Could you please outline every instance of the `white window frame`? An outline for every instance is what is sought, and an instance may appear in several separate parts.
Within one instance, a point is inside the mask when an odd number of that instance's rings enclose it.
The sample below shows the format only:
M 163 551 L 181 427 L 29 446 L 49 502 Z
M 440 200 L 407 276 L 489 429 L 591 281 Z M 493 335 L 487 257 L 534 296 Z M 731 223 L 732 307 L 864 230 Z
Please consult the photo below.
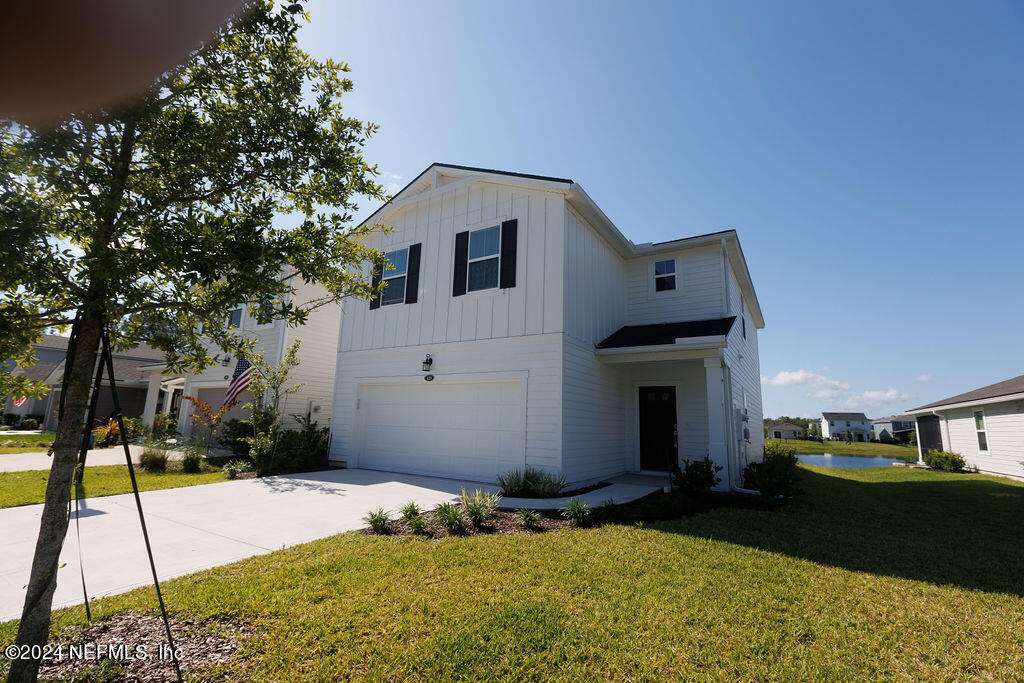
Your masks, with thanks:
M 651 298 L 678 295 L 680 290 L 680 274 L 678 264 L 679 259 L 674 257 L 653 257 L 650 262 L 649 271 L 649 294 Z M 657 280 L 663 278 L 674 277 L 674 286 L 672 289 L 657 291 Z M 656 274 L 656 264 L 667 261 L 672 262 L 673 272 L 660 275 Z
M 380 296 L 380 307 L 389 306 L 404 305 L 406 299 L 408 284 L 408 253 L 410 245 L 400 247 L 392 248 L 384 252 L 386 258 L 389 253 L 393 254 L 398 252 L 405 251 L 406 255 L 406 262 L 405 269 L 400 273 L 394 271 L 390 271 L 385 268 L 382 272 L 382 276 L 381 281 L 382 285 L 382 290 Z M 388 280 L 400 278 L 404 278 L 404 281 L 401 299 L 389 302 L 384 301 L 384 293 L 387 291 L 383 287 Z
M 491 224 L 468 230 L 467 247 L 466 288 L 466 294 L 475 294 L 479 292 L 486 292 L 499 289 L 501 284 L 501 251 L 502 225 L 500 221 L 497 225 Z M 497 280 L 494 286 L 477 289 L 470 289 L 471 280 L 470 273 L 472 264 L 478 262 L 491 260 L 497 259 Z M 496 227 L 498 231 L 498 245 L 496 253 L 474 258 L 469 258 L 473 234 L 482 231 L 492 229 Z
M 984 409 L 980 409 L 978 410 L 973 410 L 971 416 L 972 421 L 974 424 L 979 453 L 986 454 L 990 452 L 990 444 L 988 443 L 987 432 L 987 421 Z M 982 429 L 977 429 L 977 414 L 981 414 Z M 983 434 L 985 441 L 985 447 L 983 450 L 981 446 L 981 441 L 978 437 L 979 434 Z

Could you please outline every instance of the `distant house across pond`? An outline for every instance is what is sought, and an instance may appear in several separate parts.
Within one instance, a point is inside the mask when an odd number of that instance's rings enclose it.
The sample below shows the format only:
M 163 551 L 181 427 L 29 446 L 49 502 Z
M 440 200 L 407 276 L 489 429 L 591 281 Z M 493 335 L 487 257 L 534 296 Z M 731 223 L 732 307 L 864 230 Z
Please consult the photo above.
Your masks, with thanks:
M 875 440 L 891 443 L 910 443 L 916 428 L 916 421 L 914 415 L 904 414 L 877 419 L 872 422 L 873 431 Z
M 1024 478 L 1024 403 L 1024 374 L 1017 377 L 924 405 L 909 411 L 916 419 L 919 455 L 934 449 L 961 453 L 969 466 L 973 466 L 982 472 Z
M 767 424 L 766 429 L 768 438 L 779 439 L 796 439 L 803 435 L 804 429 L 798 425 L 786 422 L 786 423 Z
M 863 413 L 841 412 L 823 412 L 821 420 L 821 433 L 823 439 L 842 440 L 861 442 L 872 440 L 873 432 L 871 420 Z

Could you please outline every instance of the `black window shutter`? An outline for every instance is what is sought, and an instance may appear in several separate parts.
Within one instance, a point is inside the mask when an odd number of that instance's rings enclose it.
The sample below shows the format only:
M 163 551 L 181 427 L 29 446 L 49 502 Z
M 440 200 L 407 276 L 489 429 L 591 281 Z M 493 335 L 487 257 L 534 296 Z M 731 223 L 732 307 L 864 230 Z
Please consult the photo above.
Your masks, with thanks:
M 406 283 L 405 303 L 408 304 L 416 303 L 418 299 L 418 285 L 420 266 L 421 244 L 417 243 L 410 246 L 408 252 Z
M 372 278 L 372 293 L 369 306 L 371 310 L 380 308 L 380 294 L 379 287 L 381 283 L 383 272 L 383 262 L 382 262 L 375 266 Z
M 468 261 L 469 232 L 465 231 L 455 234 L 455 241 L 454 263 L 453 284 L 453 296 L 460 296 L 467 293 Z
M 501 243 L 500 252 L 501 256 L 500 275 L 500 289 L 515 287 L 516 283 L 517 224 L 517 219 L 503 221 L 501 229 Z

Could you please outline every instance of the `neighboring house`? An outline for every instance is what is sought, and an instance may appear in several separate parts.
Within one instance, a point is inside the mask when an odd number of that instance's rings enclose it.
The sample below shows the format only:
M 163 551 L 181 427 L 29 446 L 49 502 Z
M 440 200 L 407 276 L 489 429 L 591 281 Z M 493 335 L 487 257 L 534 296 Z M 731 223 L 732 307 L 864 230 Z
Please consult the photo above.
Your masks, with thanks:
M 136 418 L 142 416 L 147 396 L 149 372 L 145 368 L 164 359 L 164 353 L 142 344 L 131 349 L 123 351 L 115 351 L 112 356 L 119 403 L 124 417 Z M 56 430 L 60 397 L 65 365 L 63 359 L 52 367 L 44 380 L 50 390 L 48 394 L 43 427 L 47 430 Z M 104 420 L 114 412 L 113 401 L 108 378 L 104 369 L 104 380 L 97 399 L 96 421 Z
M 289 386 L 301 385 L 299 391 L 283 397 L 279 409 L 286 427 L 295 427 L 294 415 L 311 416 L 321 427 L 329 425 L 341 311 L 339 304 L 328 304 L 312 310 L 303 326 L 294 327 L 279 319 L 262 325 L 243 308 L 236 308 L 229 316 L 230 324 L 256 340 L 266 362 L 276 364 L 280 362 L 286 349 L 297 339 L 301 340 L 298 357 L 299 364 L 289 375 Z M 166 375 L 164 365 L 153 365 L 148 368 L 148 382 L 152 388 L 162 390 L 151 392 L 144 418 L 144 423 L 151 424 L 153 415 L 158 411 L 159 396 L 165 396 L 163 403 L 178 409 L 178 430 L 184 435 L 192 435 L 195 404 L 182 397 L 191 396 L 207 403 L 215 410 L 222 406 L 238 360 L 214 349 L 222 357 L 221 361 L 199 373 L 188 373 L 179 379 Z M 298 283 L 294 295 L 296 304 L 300 305 L 322 298 L 327 292 L 319 285 Z M 249 415 L 243 407 L 253 396 L 248 390 L 239 395 L 234 406 L 224 414 L 222 420 L 243 419 Z
M 32 344 L 37 361 L 35 365 L 13 370 L 14 375 L 23 375 L 33 381 L 43 381 L 58 364 L 64 359 L 67 349 L 68 338 L 57 335 L 45 334 L 39 342 Z M 20 406 L 15 405 L 18 396 L 7 397 L 2 413 L 17 415 L 19 421 L 28 416 L 46 415 L 52 397 L 48 393 L 38 398 L 27 397 L 24 403 Z M 4 366 L 9 369 L 15 365 L 13 361 L 7 361 Z
M 371 301 L 345 300 L 333 404 L 331 462 L 347 466 L 493 482 L 500 473 L 529 466 L 564 475 L 571 485 L 631 471 L 667 472 L 682 459 L 710 459 L 723 467 L 721 490 L 740 485 L 743 465 L 764 453 L 757 331 L 765 324 L 735 230 L 651 244 L 633 244 L 573 180 L 433 163 L 366 222 L 394 227 L 371 234 L 369 245 L 383 251 L 392 267 L 373 274 L 387 283 L 382 296 Z
M 916 418 L 919 455 L 934 449 L 960 453 L 969 465 L 986 472 L 1024 479 L 1024 375 L 925 405 L 907 412 Z
M 790 423 L 779 423 L 777 424 L 770 424 L 766 426 L 766 431 L 769 438 L 778 439 L 796 439 L 803 435 L 804 429 L 798 425 Z
M 904 414 L 879 419 L 872 421 L 872 426 L 875 440 L 892 443 L 896 442 L 903 443 L 910 443 L 911 438 L 915 431 L 915 419 L 913 415 Z
M 821 433 L 823 439 L 861 441 L 870 441 L 873 435 L 872 423 L 864 413 L 823 412 L 821 420 Z

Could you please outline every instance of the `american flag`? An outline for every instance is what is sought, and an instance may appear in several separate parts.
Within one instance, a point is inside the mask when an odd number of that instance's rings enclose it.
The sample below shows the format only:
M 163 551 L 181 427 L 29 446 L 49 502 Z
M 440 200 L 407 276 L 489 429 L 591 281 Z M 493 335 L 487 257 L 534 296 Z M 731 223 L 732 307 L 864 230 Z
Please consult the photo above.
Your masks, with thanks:
M 12 402 L 15 407 L 20 407 L 24 405 L 27 400 L 27 396 L 23 395 Z
M 229 387 L 228 387 L 223 405 L 233 405 L 239 394 L 249 386 L 255 369 L 249 361 L 240 358 L 237 362 Z

